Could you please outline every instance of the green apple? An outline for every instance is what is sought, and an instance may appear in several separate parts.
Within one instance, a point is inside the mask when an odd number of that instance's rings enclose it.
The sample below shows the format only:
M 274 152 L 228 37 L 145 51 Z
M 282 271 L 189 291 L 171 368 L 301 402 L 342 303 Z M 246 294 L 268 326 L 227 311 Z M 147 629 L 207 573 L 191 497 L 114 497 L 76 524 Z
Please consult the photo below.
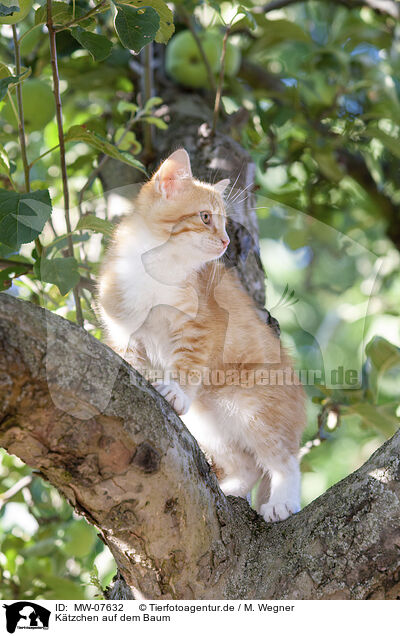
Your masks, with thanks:
M 34 78 L 25 81 L 22 85 L 22 96 L 24 116 L 26 130 L 30 132 L 43 129 L 53 118 L 55 114 L 54 94 L 48 84 L 41 80 Z M 0 117 L 4 119 L 16 129 L 18 124 L 13 110 L 8 98 L 4 107 L 0 114 Z M 15 94 L 13 100 L 17 109 Z
M 20 10 L 15 12 L 10 15 L 6 16 L 0 16 L 0 25 L 12 25 L 17 23 L 24 19 L 27 15 L 31 9 L 33 4 L 33 0 L 19 0 L 19 4 Z
M 167 47 L 166 54 L 166 69 L 168 73 L 176 82 L 192 88 L 205 88 L 209 87 L 207 70 L 196 42 L 192 34 L 188 29 L 179 33 L 173 37 Z M 222 46 L 222 41 L 216 33 L 199 33 L 199 37 L 212 72 L 216 73 L 219 69 Z

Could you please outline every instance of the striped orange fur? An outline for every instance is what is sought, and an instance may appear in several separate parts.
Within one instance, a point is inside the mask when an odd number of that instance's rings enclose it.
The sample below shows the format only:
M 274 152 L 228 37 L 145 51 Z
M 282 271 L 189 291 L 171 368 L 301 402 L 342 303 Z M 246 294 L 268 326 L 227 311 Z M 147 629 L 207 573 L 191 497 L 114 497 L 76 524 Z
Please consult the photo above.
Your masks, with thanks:
M 300 509 L 300 475 L 297 457 L 301 434 L 305 424 L 304 393 L 293 370 L 291 360 L 271 328 L 263 323 L 252 301 L 233 270 L 228 270 L 220 260 L 229 242 L 225 227 L 227 217 L 222 193 L 228 184 L 226 180 L 213 185 L 193 179 L 187 151 L 180 149 L 172 154 L 142 188 L 134 204 L 134 212 L 119 225 L 103 263 L 99 283 L 99 306 L 110 345 L 144 374 L 153 374 L 153 384 L 183 418 L 216 470 L 221 487 L 226 494 L 246 496 L 256 483 L 260 481 L 256 506 L 267 521 L 281 520 Z

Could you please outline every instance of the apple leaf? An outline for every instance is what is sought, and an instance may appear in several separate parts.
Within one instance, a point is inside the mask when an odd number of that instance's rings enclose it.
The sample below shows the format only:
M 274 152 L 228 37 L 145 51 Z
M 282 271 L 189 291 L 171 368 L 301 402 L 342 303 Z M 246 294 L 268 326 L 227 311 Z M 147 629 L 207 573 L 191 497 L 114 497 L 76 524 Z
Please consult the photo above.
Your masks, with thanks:
M 24 243 L 29 243 L 39 236 L 46 222 L 50 217 L 52 212 L 52 208 L 50 196 L 48 190 L 39 190 L 28 193 L 19 193 L 11 191 L 0 190 L 0 235 L 3 243 L 13 247 L 17 247 Z
M 9 76 L 2 79 L 0 79 L 0 101 L 3 100 L 7 93 L 8 89 L 12 84 L 16 84 L 20 82 L 20 79 L 27 73 L 25 72 L 18 75 L 13 76 Z
M 375 336 L 366 346 L 367 363 L 366 366 L 368 370 L 368 387 L 375 399 L 378 395 L 379 381 L 380 377 L 387 371 L 395 367 L 400 367 L 400 348 L 388 341 L 383 337 Z
M 60 25 L 64 24 L 68 22 L 72 19 L 72 6 L 65 2 L 52 2 L 52 20 L 55 25 Z M 45 5 L 38 8 L 35 12 L 35 25 L 44 24 L 47 22 L 47 6 Z
M 111 236 L 115 228 L 114 224 L 109 221 L 99 218 L 94 215 L 89 214 L 81 218 L 76 226 L 75 230 L 91 230 L 98 233 L 101 233 L 106 236 Z
M 44 282 L 55 284 L 62 295 L 66 294 L 79 282 L 80 278 L 77 260 L 73 257 L 69 257 L 65 258 L 59 258 L 49 259 L 43 258 L 35 262 L 34 267 L 34 272 L 37 277 Z
M 149 117 L 145 117 L 142 119 L 148 123 L 155 125 L 157 129 L 165 130 L 168 128 L 168 124 L 161 119 L 157 117 L 151 116 L 147 116 Z
M 243 15 L 244 17 L 240 22 L 245 24 L 246 26 L 252 30 L 256 29 L 257 25 L 256 21 L 254 17 L 248 9 L 242 5 L 240 5 L 237 10 L 237 15 Z
M 139 53 L 145 45 L 153 41 L 155 38 L 160 26 L 160 17 L 156 10 L 149 6 L 138 8 L 132 6 L 120 4 L 116 4 L 117 10 L 114 23 L 116 31 L 124 47 L 134 51 L 135 53 Z
M 63 25 L 69 22 L 73 19 L 72 4 L 68 4 L 67 2 L 57 1 L 52 3 L 52 13 L 53 23 L 56 25 Z M 45 3 L 35 11 L 35 25 L 44 24 L 47 22 L 47 7 Z M 75 18 L 82 18 L 87 13 L 87 9 L 84 9 L 76 4 L 75 11 Z M 94 23 L 91 17 L 80 22 L 80 26 L 87 26 Z M 104 5 L 98 8 L 97 14 L 110 10 L 108 5 Z
M 20 11 L 19 1 L 17 0 L 2 0 L 0 4 L 0 16 L 7 17 L 5 16 L 10 16 L 14 13 Z
M 106 38 L 105 36 L 90 32 L 85 30 L 80 27 L 70 29 L 72 35 L 79 43 L 83 48 L 87 49 L 94 59 L 96 61 L 102 61 L 110 55 L 113 45 L 111 41 Z
M 145 104 L 143 108 L 143 112 L 147 114 L 150 114 L 153 108 L 163 103 L 163 102 L 162 98 L 155 96 L 157 97 L 151 97 Z
M 400 421 L 399 417 L 395 414 L 399 403 L 396 402 L 379 405 L 375 405 L 367 403 L 358 403 L 342 407 L 342 416 L 355 414 L 361 416 L 364 425 L 375 429 L 381 432 L 388 438 L 394 434 L 398 429 Z
M 119 149 L 96 133 L 90 130 L 83 125 L 75 125 L 70 128 L 65 135 L 65 142 L 72 141 L 79 141 L 84 142 L 93 147 L 100 152 L 108 155 L 113 158 L 121 161 L 136 168 L 142 172 L 147 176 L 146 170 L 143 164 L 132 156 L 129 152 L 119 150 Z
M 52 254 L 58 251 L 68 248 L 69 244 L 69 234 L 65 234 L 58 237 L 51 243 L 45 246 L 45 252 L 47 259 Z M 90 235 L 86 232 L 85 234 L 80 235 L 71 236 L 72 243 L 75 245 L 86 241 L 90 239 Z
M 9 158 L 7 153 L 2 145 L 0 143 L 0 171 L 4 172 L 9 177 L 12 173 L 12 163 Z
M 400 158 L 400 148 L 399 139 L 391 136 L 387 134 L 375 125 L 371 125 L 362 133 L 370 139 L 377 139 L 384 145 L 387 150 L 393 154 L 396 158 Z
M 17 278 L 22 275 L 30 273 L 32 266 L 28 263 L 27 265 L 14 263 L 10 266 L 0 270 L 0 292 L 10 288 L 12 284 L 13 279 Z
M 366 345 L 366 353 L 378 371 L 383 372 L 395 366 L 400 365 L 400 348 L 388 341 L 382 337 L 376 336 Z
M 258 51 L 264 51 L 269 47 L 288 41 L 309 43 L 311 40 L 309 33 L 305 31 L 302 27 L 288 20 L 281 19 L 275 20 L 268 20 L 265 24 L 265 16 L 261 14 L 256 14 L 254 17 L 258 23 L 259 19 L 265 26 L 265 30 L 262 36 L 257 41 L 257 46 L 253 48 Z
M 173 21 L 173 13 L 164 0 L 124 0 L 119 4 L 124 4 L 136 7 L 136 8 L 147 7 L 151 7 L 158 13 L 160 20 L 160 25 L 155 37 L 156 42 L 166 44 L 174 33 L 175 29 Z

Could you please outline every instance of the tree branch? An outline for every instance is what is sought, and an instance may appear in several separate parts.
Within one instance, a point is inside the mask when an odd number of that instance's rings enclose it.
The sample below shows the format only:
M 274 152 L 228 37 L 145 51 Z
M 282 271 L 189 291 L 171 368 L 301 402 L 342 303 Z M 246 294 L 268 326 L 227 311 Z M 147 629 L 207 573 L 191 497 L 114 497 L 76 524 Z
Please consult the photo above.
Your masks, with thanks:
M 39 471 L 96 527 L 111 550 L 126 582 L 144 597 L 156 599 L 179 598 L 211 599 L 216 598 L 395 598 L 400 595 L 400 432 L 378 450 L 364 466 L 328 491 L 300 513 L 282 523 L 268 525 L 241 499 L 223 497 L 215 478 L 192 436 L 161 396 L 113 352 L 76 325 L 29 303 L 4 294 L 0 295 L 0 444 Z

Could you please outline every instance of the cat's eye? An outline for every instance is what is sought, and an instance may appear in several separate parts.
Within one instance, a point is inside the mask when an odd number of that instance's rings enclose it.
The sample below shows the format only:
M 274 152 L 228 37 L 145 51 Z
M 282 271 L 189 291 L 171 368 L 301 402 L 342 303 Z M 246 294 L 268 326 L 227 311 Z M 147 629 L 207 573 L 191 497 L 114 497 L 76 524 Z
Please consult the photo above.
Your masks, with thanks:
M 210 225 L 211 221 L 211 213 L 207 211 L 201 211 L 200 214 L 200 216 L 202 220 L 205 225 Z

